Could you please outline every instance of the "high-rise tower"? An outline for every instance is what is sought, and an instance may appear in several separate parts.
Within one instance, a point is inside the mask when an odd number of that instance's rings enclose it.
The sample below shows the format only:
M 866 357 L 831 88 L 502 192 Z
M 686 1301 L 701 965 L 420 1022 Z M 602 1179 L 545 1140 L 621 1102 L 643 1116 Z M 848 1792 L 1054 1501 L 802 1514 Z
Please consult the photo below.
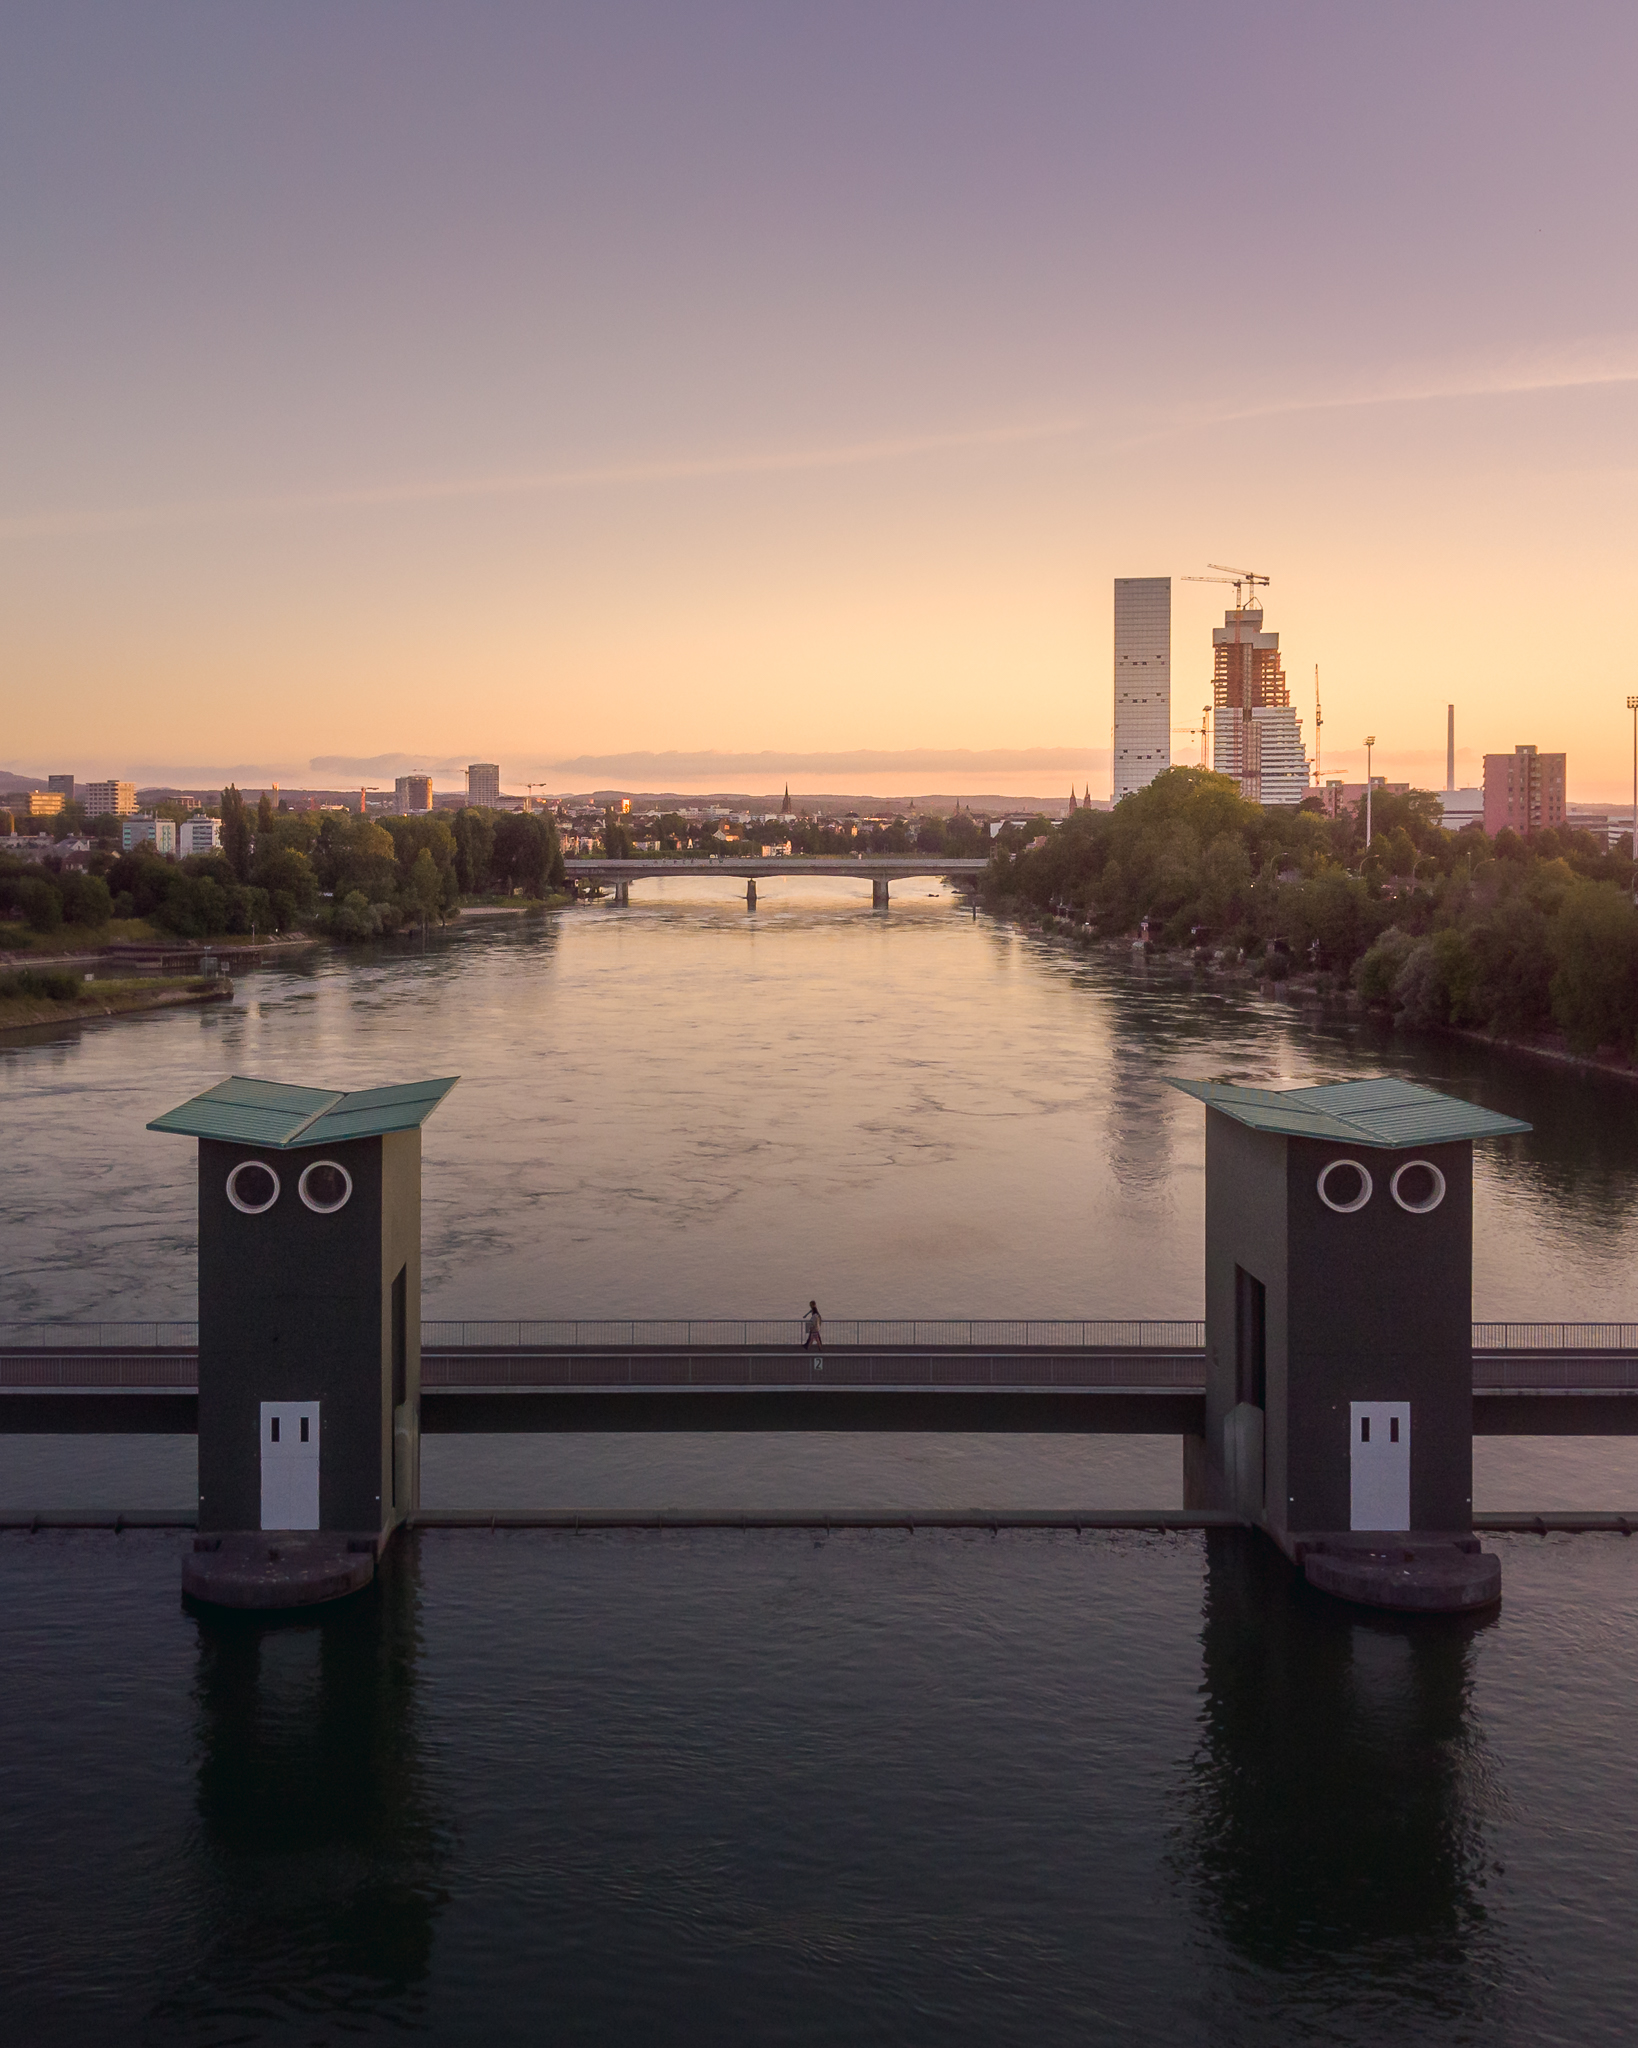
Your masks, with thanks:
M 1163 577 L 1114 579 L 1114 704 L 1112 794 L 1115 801 L 1142 788 L 1170 766 L 1170 668 L 1171 578 Z
M 1237 780 L 1245 800 L 1267 804 L 1300 803 L 1309 788 L 1308 765 L 1301 738 L 1301 723 L 1292 710 L 1280 657 L 1278 633 L 1264 632 L 1262 607 L 1250 605 L 1227 610 L 1224 626 L 1213 631 L 1214 667 L 1214 769 Z

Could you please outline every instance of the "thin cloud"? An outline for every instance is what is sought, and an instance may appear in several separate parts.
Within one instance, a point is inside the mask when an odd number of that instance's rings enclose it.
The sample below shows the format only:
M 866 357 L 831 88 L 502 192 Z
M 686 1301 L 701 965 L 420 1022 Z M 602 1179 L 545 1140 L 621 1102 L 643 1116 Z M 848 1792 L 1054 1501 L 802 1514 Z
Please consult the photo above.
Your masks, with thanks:
M 832 446 L 597 464 L 508 475 L 397 482 L 300 493 L 18 516 L 0 520 L 0 539 L 56 538 L 282 516 L 310 512 L 523 497 L 573 491 L 847 469 L 936 455 L 1074 438 L 1090 430 L 1086 420 L 1062 420 L 857 442 Z
M 1143 440 L 1166 438 L 1207 427 L 1283 417 L 1596 390 L 1638 385 L 1638 364 L 1631 344 L 1625 345 L 1622 361 L 1602 364 L 1518 363 L 1485 371 L 1453 372 L 1445 376 L 1425 375 L 1371 390 L 1314 394 L 1186 413 L 1156 434 L 1138 437 Z

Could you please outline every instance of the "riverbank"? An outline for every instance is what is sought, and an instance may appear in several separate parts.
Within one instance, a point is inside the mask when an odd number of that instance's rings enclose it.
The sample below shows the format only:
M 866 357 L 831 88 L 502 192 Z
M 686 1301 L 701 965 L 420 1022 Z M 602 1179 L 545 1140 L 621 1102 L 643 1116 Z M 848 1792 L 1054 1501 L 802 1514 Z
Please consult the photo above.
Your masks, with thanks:
M 276 936 L 224 935 L 215 940 L 199 940 L 168 933 L 142 919 L 112 921 L 103 927 L 68 927 L 49 934 L 34 934 L 15 926 L 7 933 L 8 945 L 0 951 L 0 970 L 118 968 L 148 969 L 155 961 L 182 962 L 275 960 L 323 941 L 304 932 Z
M 1212 949 L 1172 950 L 1129 937 L 1103 938 L 1074 921 L 1038 912 L 1015 898 L 991 905 L 993 913 L 1112 960 L 1129 961 L 1138 955 L 1154 965 L 1172 968 L 1182 978 L 1216 987 L 1235 986 L 1270 998 L 1327 1007 L 1361 1019 L 1368 1016 L 1385 1027 L 1409 1036 L 1456 1039 L 1482 1048 L 1638 1084 L 1638 1065 L 1610 1047 L 1590 1055 L 1573 1052 L 1560 1033 L 1514 1036 L 1444 1024 L 1413 1024 L 1385 1003 L 1365 1003 L 1358 990 L 1326 972 L 1292 971 L 1277 980 L 1242 962 L 1223 962 Z
M 22 977 L 0 976 L 0 1035 L 82 1021 L 125 1016 L 195 1004 L 232 999 L 233 985 L 225 977 L 112 979 L 81 981 L 76 992 L 65 998 L 42 993 L 12 992 L 10 984 Z

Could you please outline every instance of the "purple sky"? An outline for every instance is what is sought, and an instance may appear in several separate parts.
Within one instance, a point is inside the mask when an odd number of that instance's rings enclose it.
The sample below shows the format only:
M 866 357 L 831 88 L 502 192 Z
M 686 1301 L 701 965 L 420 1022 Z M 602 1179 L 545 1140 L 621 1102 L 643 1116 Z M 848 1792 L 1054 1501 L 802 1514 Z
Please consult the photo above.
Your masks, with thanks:
M 73 6 L 10 6 L 0 33 L 0 582 L 6 767 L 299 767 L 317 755 L 544 761 L 633 750 L 1065 749 L 1107 758 L 1110 579 L 1244 561 L 1274 576 L 1267 603 L 1306 719 L 1315 661 L 1325 672 L 1328 765 L 1351 768 L 1367 728 L 1390 775 L 1441 772 L 1445 701 L 1457 700 L 1463 748 L 1568 747 L 1573 795 L 1628 788 L 1638 275 L 1632 262 L 1638 11 L 1609 7 L 584 6 Z M 1194 716 L 1222 590 L 1179 583 L 1174 614 L 1176 724 Z

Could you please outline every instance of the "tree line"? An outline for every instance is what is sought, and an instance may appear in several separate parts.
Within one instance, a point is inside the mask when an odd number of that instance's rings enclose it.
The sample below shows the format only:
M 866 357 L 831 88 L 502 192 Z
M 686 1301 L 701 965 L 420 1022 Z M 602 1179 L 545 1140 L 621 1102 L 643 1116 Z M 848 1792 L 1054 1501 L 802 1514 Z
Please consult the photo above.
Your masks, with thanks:
M 0 857 L 0 913 L 20 913 L 35 931 L 50 933 L 67 924 L 94 928 L 114 919 L 143 919 L 187 940 L 308 929 L 347 939 L 366 939 L 451 915 L 463 896 L 497 894 L 538 899 L 563 886 L 562 854 L 549 817 L 469 807 L 454 813 L 371 819 L 352 812 L 296 812 L 274 807 L 265 793 L 253 809 L 233 785 L 222 793 L 220 850 L 178 861 L 161 858 L 150 844 L 127 853 L 94 855 L 92 872 L 66 871 L 9 856 Z
M 1079 810 L 1057 826 L 1039 818 L 1028 835 L 1007 831 L 997 840 L 986 881 L 989 897 L 1066 917 L 1102 936 L 1143 936 L 1158 944 L 1233 951 L 1277 977 L 1306 969 L 1418 1024 L 1448 1024 L 1519 1038 L 1557 1030 L 1576 1052 L 1638 1052 L 1638 917 L 1630 836 L 1613 852 L 1590 833 L 1569 830 L 1487 836 L 1479 825 L 1447 833 L 1434 795 L 1374 793 L 1372 842 L 1366 848 L 1363 805 L 1332 820 L 1314 799 L 1295 811 L 1267 811 L 1243 800 L 1234 781 L 1202 769 L 1174 768 L 1106 812 Z

